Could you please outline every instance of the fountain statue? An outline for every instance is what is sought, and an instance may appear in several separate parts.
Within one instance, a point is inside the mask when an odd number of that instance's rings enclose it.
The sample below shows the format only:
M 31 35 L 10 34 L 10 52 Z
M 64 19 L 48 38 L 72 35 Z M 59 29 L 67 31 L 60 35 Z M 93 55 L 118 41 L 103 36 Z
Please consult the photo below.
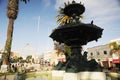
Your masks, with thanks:
M 76 1 L 72 1 L 72 3 L 68 2 L 69 3 L 65 3 L 65 7 L 63 8 L 60 7 L 59 9 L 60 9 L 59 13 L 61 13 L 56 17 L 58 18 L 59 26 L 55 29 L 53 31 L 50 36 L 52 39 L 60 43 L 64 43 L 66 45 L 70 47 L 71 51 L 71 56 L 68 56 L 67 53 L 65 53 L 67 61 L 65 62 L 60 62 L 56 65 L 55 69 L 58 70 L 65 70 L 67 72 L 71 72 L 75 73 L 83 71 L 101 71 L 101 69 L 100 67 L 94 59 L 93 59 L 90 61 L 87 60 L 87 52 L 84 52 L 84 55 L 81 54 L 82 49 L 82 45 L 86 45 L 89 42 L 94 40 L 96 41 L 101 37 L 103 30 L 103 29 L 97 26 L 93 23 L 93 19 L 90 23 L 83 23 L 81 22 L 82 14 L 84 13 L 85 9 L 84 5 L 81 2 L 79 3 L 74 2 Z

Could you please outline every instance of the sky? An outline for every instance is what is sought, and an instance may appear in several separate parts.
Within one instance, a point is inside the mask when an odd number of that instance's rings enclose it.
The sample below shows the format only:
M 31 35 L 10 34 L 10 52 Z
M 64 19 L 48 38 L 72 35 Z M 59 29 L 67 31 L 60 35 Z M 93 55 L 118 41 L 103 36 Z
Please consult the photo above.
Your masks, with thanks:
M 58 15 L 58 11 L 59 7 L 65 8 L 64 7 L 64 2 L 68 2 L 68 0 L 30 0 L 30 2 L 26 4 L 22 2 L 20 2 L 19 9 L 19 13 L 17 19 L 15 20 L 14 27 L 13 39 L 12 46 L 12 51 L 19 53 L 21 54 L 19 55 L 29 55 L 33 54 L 40 55 L 45 52 L 53 50 L 53 41 L 49 36 L 54 28 L 59 27 L 57 26 L 55 17 Z M 84 17 L 82 20 L 83 23 L 89 23 L 93 20 L 95 25 L 96 25 L 104 29 L 103 33 L 102 38 L 98 39 L 98 42 L 93 41 L 84 46 L 85 49 L 96 46 L 107 44 L 113 39 L 120 38 L 120 0 L 75 0 L 76 2 L 80 2 L 84 4 L 85 8 L 85 12 L 83 13 Z M 6 15 L 7 7 L 7 1 L 9 0 L 0 0 L 0 50 L 3 49 L 6 41 L 7 29 L 8 23 L 8 19 Z M 70 2 L 73 0 L 69 0 Z

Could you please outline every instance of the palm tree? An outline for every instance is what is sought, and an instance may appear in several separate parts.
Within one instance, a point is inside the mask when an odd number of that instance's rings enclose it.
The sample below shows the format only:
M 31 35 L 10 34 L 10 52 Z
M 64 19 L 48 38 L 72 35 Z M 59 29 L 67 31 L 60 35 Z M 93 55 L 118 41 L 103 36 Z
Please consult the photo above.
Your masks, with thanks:
M 114 54 L 118 54 L 120 59 L 120 45 L 115 42 L 111 42 L 109 45 L 111 49 L 111 55 Z
M 65 44 L 62 43 L 61 45 L 59 42 L 55 41 L 54 44 L 54 50 L 57 50 L 57 56 L 62 55 L 64 52 L 65 56 L 67 54 L 69 56 L 71 56 L 71 51 L 70 47 Z
M 54 44 L 54 50 L 58 51 L 56 52 L 57 56 L 61 55 L 62 49 L 61 50 L 59 42 L 55 41 Z
M 32 62 L 30 60 L 32 59 L 32 55 L 28 55 L 26 58 L 27 63 L 28 62 Z
M 5 51 L 3 55 L 3 59 L 2 64 L 6 64 L 9 65 L 9 58 L 11 51 L 12 42 L 13 32 L 14 26 L 14 22 L 17 17 L 19 9 L 19 0 L 8 0 L 7 12 L 7 16 L 9 20 L 9 22 L 7 32 L 7 39 L 5 44 L 4 51 Z M 20 0 L 22 1 L 26 3 L 28 3 L 26 2 L 30 0 L 28 0 Z

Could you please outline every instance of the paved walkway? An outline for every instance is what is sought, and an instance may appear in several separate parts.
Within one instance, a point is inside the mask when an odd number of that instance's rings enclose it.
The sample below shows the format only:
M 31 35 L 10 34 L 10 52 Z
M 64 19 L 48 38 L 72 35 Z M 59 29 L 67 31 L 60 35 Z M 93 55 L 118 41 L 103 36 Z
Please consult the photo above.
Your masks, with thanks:
M 108 74 L 111 75 L 111 79 L 109 79 L 110 77 L 109 76 L 107 77 L 108 79 L 106 80 L 120 80 L 120 73 L 115 73 L 111 72 L 109 73 L 105 73 L 108 75 Z M 15 75 L 8 75 L 7 74 L 6 79 L 3 78 L 6 76 L 0 76 L 0 80 L 10 80 L 14 80 Z M 38 73 L 39 73 L 39 72 L 38 71 Z M 28 74 L 29 74 L 29 73 L 28 72 Z
M 4 76 L 0 76 L 0 80 L 10 80 L 14 80 L 15 75 L 8 75 L 7 74 L 6 79 L 3 79 L 6 77 Z

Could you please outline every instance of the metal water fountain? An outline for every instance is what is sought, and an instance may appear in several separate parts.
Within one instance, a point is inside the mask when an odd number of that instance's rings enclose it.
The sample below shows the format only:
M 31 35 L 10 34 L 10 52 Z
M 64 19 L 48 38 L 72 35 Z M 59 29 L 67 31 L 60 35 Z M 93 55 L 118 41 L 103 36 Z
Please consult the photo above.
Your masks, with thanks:
M 73 3 L 67 2 L 69 3 L 65 3 L 65 7 L 64 8 L 60 8 L 60 14 L 56 17 L 58 17 L 59 26 L 55 29 L 53 31 L 50 36 L 52 39 L 60 43 L 63 43 L 70 47 L 72 55 L 68 57 L 70 58 L 66 60 L 68 61 L 62 63 L 58 63 L 58 65 L 56 65 L 55 69 L 60 70 L 65 70 L 67 72 L 73 72 L 77 73 L 75 72 L 86 71 L 97 71 L 95 70 L 101 71 L 99 66 L 95 60 L 87 61 L 87 59 L 86 55 L 87 53 L 83 56 L 81 53 L 82 49 L 81 51 L 82 46 L 81 48 L 82 45 L 86 45 L 87 43 L 95 40 L 96 42 L 100 37 L 101 39 L 101 37 L 103 30 L 103 29 L 99 27 L 92 23 L 94 22 L 92 21 L 89 23 L 82 23 L 81 21 L 82 15 L 85 11 L 85 9 L 84 5 L 80 2 L 81 3 L 77 3 L 74 1 L 71 2 Z M 67 54 L 66 52 L 65 54 Z

